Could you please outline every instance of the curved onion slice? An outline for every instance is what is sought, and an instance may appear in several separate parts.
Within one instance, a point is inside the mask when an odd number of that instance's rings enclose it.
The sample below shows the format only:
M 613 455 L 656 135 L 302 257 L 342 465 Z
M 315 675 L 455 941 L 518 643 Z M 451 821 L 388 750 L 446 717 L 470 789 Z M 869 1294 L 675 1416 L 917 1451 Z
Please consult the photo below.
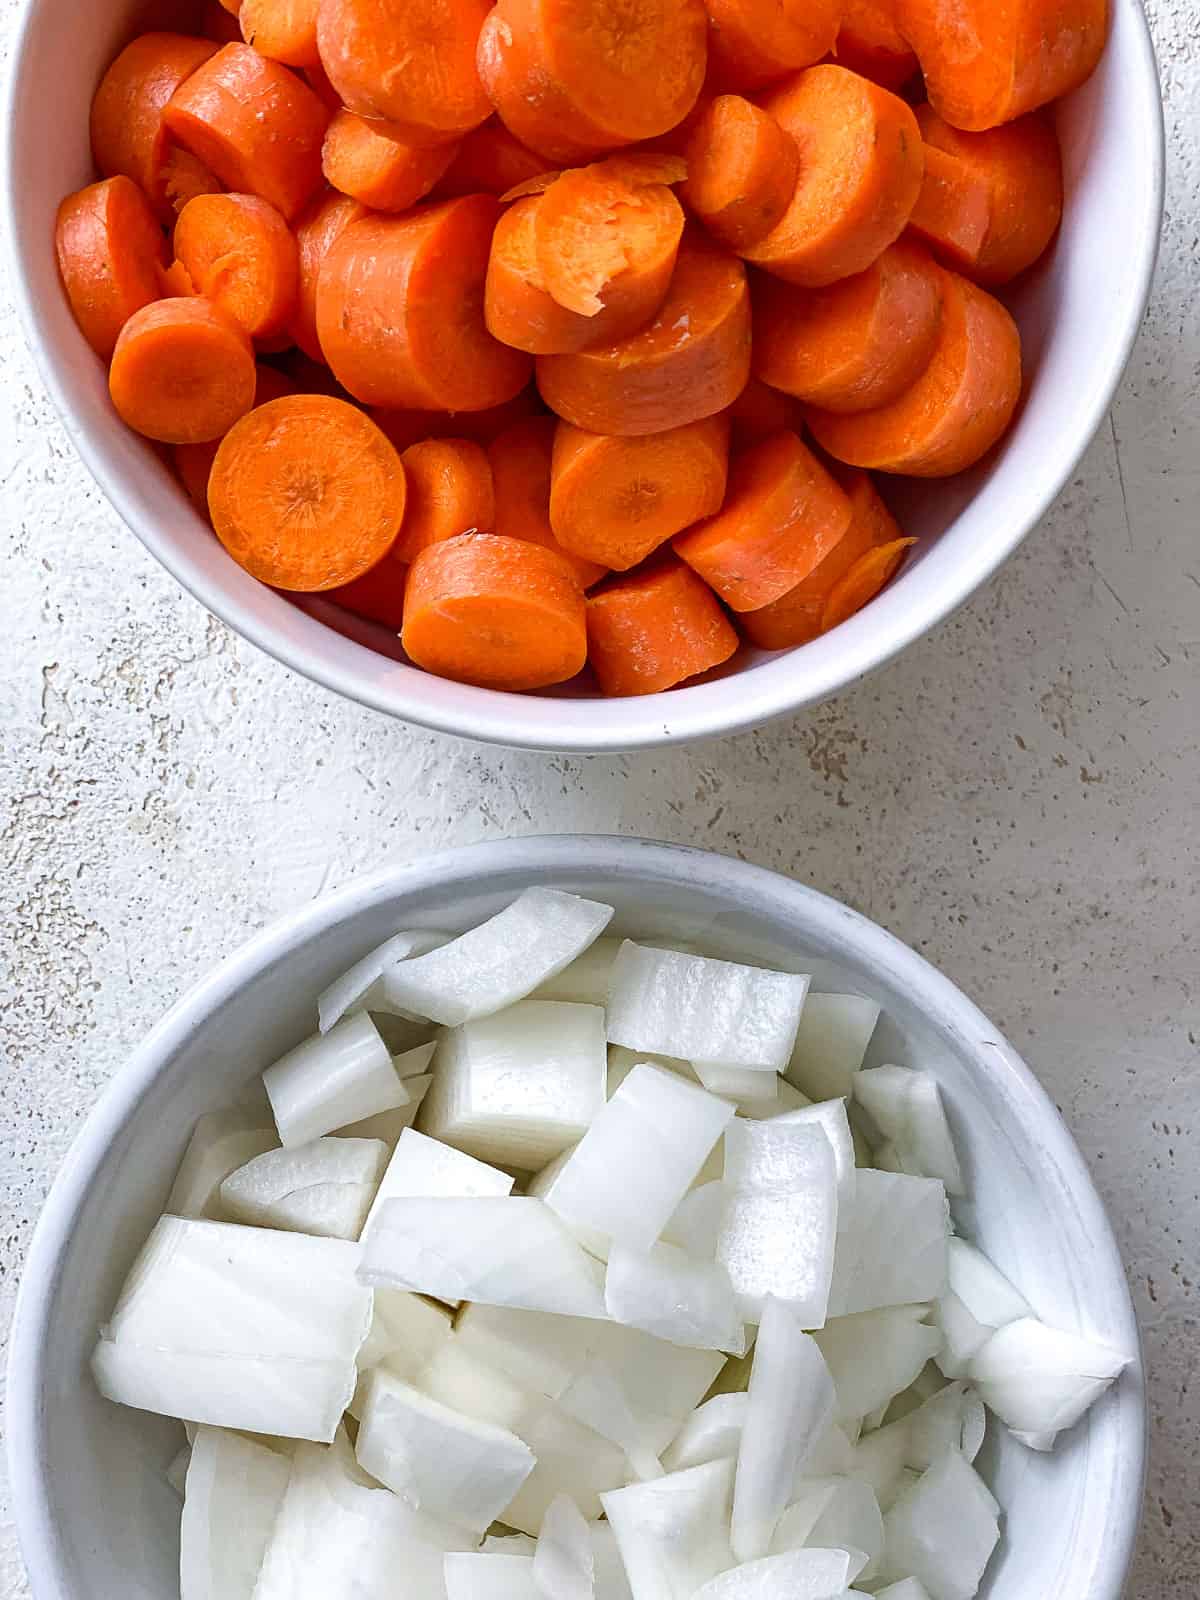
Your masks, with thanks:
M 602 1494 L 601 1501 L 613 1530 L 635 1600 L 688 1600 L 702 1584 L 734 1564 L 728 1536 L 734 1466 L 731 1460 L 722 1460 Z
M 345 1018 L 325 1034 L 313 1035 L 264 1071 L 263 1080 L 283 1145 L 290 1146 L 304 1143 L 373 1115 L 405 1106 L 411 1097 L 380 1034 L 365 1011 Z
M 239 1434 L 216 1428 L 199 1427 L 192 1447 L 180 1531 L 180 1600 L 252 1600 L 264 1555 L 291 1474 L 291 1459 Z
M 605 1283 L 605 1305 L 612 1320 L 641 1329 L 668 1343 L 741 1355 L 746 1351 L 745 1334 L 726 1270 L 714 1262 L 697 1259 L 675 1245 L 660 1242 L 647 1251 L 634 1251 L 615 1244 L 610 1252 Z

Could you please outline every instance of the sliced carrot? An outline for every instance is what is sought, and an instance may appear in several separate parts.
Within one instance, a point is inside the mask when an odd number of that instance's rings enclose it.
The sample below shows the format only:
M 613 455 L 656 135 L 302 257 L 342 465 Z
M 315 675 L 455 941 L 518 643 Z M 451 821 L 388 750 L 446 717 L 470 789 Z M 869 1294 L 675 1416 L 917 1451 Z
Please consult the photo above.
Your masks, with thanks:
M 353 405 L 321 395 L 291 395 L 255 408 L 228 431 L 216 453 L 207 498 L 215 532 L 229 553 L 254 577 L 277 588 L 305 592 L 325 591 L 353 581 L 381 560 L 393 546 L 405 511 L 405 470 L 391 445 L 370 418 Z
M 530 417 L 545 414 L 535 387 L 530 383 L 513 398 L 494 407 L 472 412 L 458 412 L 377 407 L 371 409 L 371 415 L 401 453 L 413 444 L 429 438 L 467 438 L 487 446 L 500 433 L 515 423 Z
M 820 287 L 865 269 L 902 233 L 917 200 L 923 175 L 923 147 L 913 110 L 895 95 L 838 65 L 822 64 L 798 75 L 766 96 L 763 106 L 798 141 L 801 164 L 800 176 L 784 218 L 758 243 L 742 252 L 748 260 L 804 287 Z
M 95 163 L 103 176 L 126 175 L 141 187 L 162 222 L 173 221 L 175 193 L 198 179 L 172 142 L 164 122 L 164 108 L 181 85 L 218 50 L 214 42 L 174 33 L 153 32 L 140 35 L 121 51 L 102 78 L 91 105 L 90 134 Z M 209 189 L 220 187 L 215 178 L 208 174 Z
M 725 493 L 728 458 L 729 424 L 724 416 L 715 416 L 651 435 L 625 439 L 591 433 L 560 422 L 554 440 L 550 512 L 551 525 L 560 543 L 570 552 L 614 570 L 628 571 L 675 534 L 719 510 Z
M 990 131 L 967 134 L 951 127 L 927 105 L 916 110 L 929 164 L 931 153 L 941 165 L 936 189 L 927 196 L 930 186 L 928 172 L 911 224 L 953 265 L 976 281 L 993 288 L 1009 282 L 1041 257 L 1059 228 L 1063 209 L 1062 159 L 1054 127 L 1046 115 L 1034 112 Z M 976 216 L 980 188 L 986 195 L 986 227 L 982 238 L 953 224 L 960 218 Z
M 223 4 L 223 0 L 203 0 L 199 32 L 203 37 L 221 45 L 232 42 L 242 42 L 242 34 L 238 18 L 237 8 L 230 9 Z
M 493 532 L 495 520 L 495 502 L 491 468 L 487 454 L 479 443 L 464 439 L 429 439 L 412 445 L 400 456 L 405 468 L 408 497 L 402 527 L 394 549 L 396 559 L 408 565 L 428 546 L 467 532 Z
M 437 186 L 437 196 L 448 197 L 483 192 L 500 196 L 522 183 L 550 170 L 552 164 L 544 157 L 522 145 L 499 120 L 494 118 L 465 135 L 458 145 L 453 160 Z
M 570 352 L 604 340 L 608 321 L 603 311 L 594 320 L 564 308 L 549 294 L 538 262 L 537 243 L 537 218 L 543 196 L 532 195 L 517 200 L 501 214 L 493 235 L 485 285 L 485 322 L 493 336 L 509 346 L 537 355 Z
M 293 339 L 312 360 L 324 361 L 316 326 L 316 295 L 318 276 L 325 256 L 333 243 L 349 225 L 367 215 L 366 208 L 357 200 L 332 190 L 325 190 L 311 201 L 294 222 L 298 253 L 299 281 L 297 305 L 290 329 Z
M 498 0 L 479 33 L 478 68 L 489 97 L 513 135 L 530 148 L 554 160 L 570 162 L 666 133 L 683 119 L 695 103 L 703 83 L 706 58 L 706 20 L 702 0 L 630 0 L 615 14 L 610 0 Z
M 583 592 L 567 562 L 552 550 L 526 541 L 484 534 L 467 534 L 429 546 L 418 557 L 410 571 L 405 599 L 402 643 L 414 662 L 439 676 L 494 689 L 513 691 L 536 689 L 573 678 L 586 662 L 587 643 Z
M 846 621 L 873 599 L 897 571 L 907 549 L 918 541 L 912 537 L 902 537 L 888 544 L 877 546 L 861 555 L 852 567 L 838 580 L 828 597 L 822 615 L 821 630 L 826 632 Z
M 403 621 L 404 600 L 409 568 L 390 553 L 361 576 L 347 584 L 325 592 L 328 598 L 356 615 L 378 623 L 399 634 Z
M 487 448 L 494 484 L 495 532 L 504 537 L 528 540 L 556 551 L 567 561 L 585 590 L 600 579 L 607 568 L 566 551 L 555 536 L 550 520 L 550 501 L 553 445 L 556 426 L 553 417 L 536 416 L 516 422 L 495 436 Z
M 919 58 L 930 104 L 952 126 L 973 132 L 993 128 L 1058 99 L 1085 82 L 1098 64 L 1107 39 L 1111 13 L 1110 0 L 961 0 L 955 0 L 952 25 L 948 26 L 944 0 L 896 0 L 897 23 Z
M 710 22 L 709 45 L 709 86 L 724 92 L 749 90 L 821 60 L 834 46 L 842 9 L 842 0 L 706 0 Z
M 322 167 L 327 181 L 335 188 L 377 211 L 405 211 L 430 192 L 451 162 L 457 148 L 453 141 L 442 145 L 415 145 L 392 133 L 390 124 L 368 121 L 357 114 L 343 109 L 334 114 L 327 130 L 322 150 Z
M 174 445 L 171 455 L 177 472 L 189 497 L 207 518 L 208 513 L 207 496 L 208 481 L 219 443 L 219 439 L 199 443 Z M 294 392 L 294 387 L 288 378 L 277 369 L 260 363 L 256 369 L 254 406 L 260 405 Z
M 492 111 L 475 67 L 475 49 L 481 26 L 490 9 L 489 0 L 321 0 L 317 33 L 322 65 L 346 106 L 363 116 L 387 119 L 412 143 L 443 144 L 482 124 Z
M 656 560 L 646 569 L 608 581 L 587 600 L 588 658 L 603 692 L 610 696 L 635 696 L 663 691 L 729 660 L 738 647 L 737 635 L 710 589 L 683 563 L 670 556 Z
M 248 45 L 229 44 L 218 51 L 178 87 L 162 114 L 170 133 L 232 190 L 260 195 L 291 221 L 321 185 L 320 152 L 329 112 L 310 88 L 284 66 L 262 56 Z
M 587 431 L 629 436 L 658 432 L 717 413 L 738 397 L 750 372 L 750 312 L 745 273 L 741 263 L 699 232 L 684 234 L 667 298 L 654 320 L 640 331 L 615 342 L 573 354 L 538 357 L 536 364 L 538 385 L 544 400 L 563 419 Z
M 75 319 L 88 344 L 105 359 L 111 356 L 122 327 L 137 310 L 159 299 L 164 291 L 161 276 L 167 260 L 164 236 L 144 194 L 129 177 L 117 176 L 89 186 L 67 197 L 58 208 L 54 241 L 60 274 Z
M 218 438 L 252 407 L 255 387 L 255 367 L 252 346 L 242 327 L 203 297 L 160 299 L 135 312 L 122 328 L 113 353 L 109 376 L 109 392 L 118 414 L 131 428 L 147 437 L 169 444 L 196 443 Z
M 241 0 L 239 18 L 243 39 L 263 55 L 293 67 L 306 68 L 319 64 L 316 25 L 320 0 Z
M 267 340 L 282 332 L 296 310 L 299 290 L 299 269 L 296 239 L 281 216 L 268 202 L 252 195 L 224 194 L 196 197 L 182 210 L 173 235 L 176 255 L 198 291 L 235 318 L 253 338 Z
M 731 446 L 736 453 L 783 429 L 800 433 L 804 424 L 804 412 L 800 402 L 752 376 L 738 397 L 725 411 L 731 422 Z
M 843 14 L 833 53 L 840 64 L 889 89 L 898 90 L 920 70 L 917 58 L 900 31 L 897 21 L 897 0 L 844 0 Z
M 788 208 L 799 172 L 799 152 L 795 141 L 771 116 L 738 95 L 716 96 L 694 130 L 687 148 L 687 180 L 681 192 L 685 203 L 715 237 L 735 252 L 755 243 L 776 226 Z
M 457 410 L 484 410 L 514 397 L 529 380 L 530 357 L 495 340 L 483 324 L 484 285 L 491 238 L 500 209 L 494 196 L 476 195 L 441 202 L 398 217 L 370 216 L 348 226 L 329 248 L 321 268 L 316 299 L 318 336 L 323 352 L 338 380 L 358 399 L 372 405 Z
M 736 612 L 750 611 L 776 600 L 809 575 L 844 535 L 851 521 L 851 504 L 835 480 L 794 433 L 783 432 L 752 446 L 732 463 L 725 506 L 708 521 L 677 537 L 673 548 Z
M 762 278 L 754 289 L 754 364 L 757 375 L 771 386 L 831 411 L 864 411 L 891 402 L 917 379 L 928 363 L 936 343 L 941 312 L 942 273 L 920 244 L 901 238 L 864 271 L 822 289 L 804 290 L 778 279 Z
M 810 429 L 825 451 L 847 464 L 919 477 L 944 477 L 974 465 L 1005 432 L 1019 399 L 1021 383 L 1020 333 L 1007 310 L 990 294 L 955 273 L 943 270 L 943 318 L 933 356 L 921 377 L 891 405 L 851 416 L 812 409 L 808 412 Z

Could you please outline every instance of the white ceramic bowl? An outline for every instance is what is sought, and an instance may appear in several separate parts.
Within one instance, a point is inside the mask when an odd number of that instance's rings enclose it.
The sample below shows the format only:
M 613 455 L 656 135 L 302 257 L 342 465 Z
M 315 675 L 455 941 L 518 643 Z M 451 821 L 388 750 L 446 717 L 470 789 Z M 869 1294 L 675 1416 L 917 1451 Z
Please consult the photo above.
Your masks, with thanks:
M 161 1473 L 183 1439 L 179 1424 L 109 1405 L 93 1389 L 86 1366 L 98 1323 L 108 1314 L 129 1264 L 160 1209 L 195 1118 L 230 1102 L 250 1079 L 311 1028 L 312 998 L 330 979 L 399 926 L 465 927 L 493 913 L 529 884 L 573 889 L 616 905 L 619 931 L 695 937 L 712 950 L 813 972 L 818 988 L 849 987 L 877 998 L 886 1013 L 868 1061 L 895 1059 L 932 1068 L 942 1084 L 972 1195 L 957 1217 L 1048 1320 L 1136 1355 L 1138 1332 L 1113 1236 L 1082 1159 L 1048 1097 L 984 1016 L 941 975 L 886 932 L 831 899 L 767 871 L 695 850 L 622 838 L 556 837 L 479 845 L 383 872 L 321 899 L 257 937 L 175 1007 L 117 1077 L 86 1124 L 48 1199 L 29 1255 L 13 1330 L 8 1382 L 9 1457 L 18 1528 L 36 1600 L 171 1600 L 176 1597 L 179 1503 Z M 989 1600 L 1119 1600 L 1138 1525 L 1144 1465 L 1145 1409 L 1140 1364 L 1136 1363 L 1051 1456 L 1036 1455 L 990 1431 L 982 1465 L 1007 1515 L 1004 1542 L 983 1590 Z
M 1023 414 L 997 457 L 949 485 L 904 486 L 895 497 L 907 530 L 922 536 L 915 557 L 896 583 L 858 617 L 800 650 L 776 656 L 746 651 L 723 676 L 664 696 L 580 704 L 578 689 L 540 696 L 504 695 L 438 680 L 403 663 L 394 636 L 319 602 L 303 611 L 251 579 L 224 553 L 152 448 L 119 425 L 109 406 L 103 370 L 77 333 L 58 283 L 52 248 L 53 217 L 59 198 L 91 179 L 86 110 L 97 79 L 144 8 L 137 0 L 28 0 L 14 51 L 4 177 L 17 298 L 39 366 L 79 452 L 126 524 L 192 594 L 233 628 L 294 669 L 367 706 L 435 729 L 505 745 L 565 751 L 619 750 L 675 743 L 754 726 L 827 697 L 884 662 L 951 612 L 991 575 L 1041 517 L 1067 481 L 1110 404 L 1141 321 L 1153 270 L 1162 211 L 1162 114 L 1155 63 L 1139 0 L 1116 0 L 1112 41 L 1097 76 L 1059 110 L 1069 197 L 1065 225 L 1053 254 L 1011 298 L 1023 332 L 1029 382 Z M 391 656 L 365 647 L 371 639 Z

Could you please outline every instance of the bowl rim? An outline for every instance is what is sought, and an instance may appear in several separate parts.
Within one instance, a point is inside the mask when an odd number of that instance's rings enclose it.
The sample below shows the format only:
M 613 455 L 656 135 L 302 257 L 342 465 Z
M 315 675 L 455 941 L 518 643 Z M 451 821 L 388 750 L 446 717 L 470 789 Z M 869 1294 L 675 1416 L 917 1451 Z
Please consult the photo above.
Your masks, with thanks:
M 26 1254 L 13 1318 L 7 1374 L 7 1454 L 15 1525 L 35 1600 L 72 1600 L 69 1575 L 48 1488 L 44 1443 L 45 1349 L 49 1320 L 62 1276 L 65 1247 L 111 1147 L 149 1089 L 197 1025 L 297 945 L 396 896 L 451 893 L 489 879 L 498 885 L 596 871 L 632 885 L 692 883 L 729 902 L 772 906 L 800 929 L 818 926 L 834 950 L 887 973 L 888 980 L 909 990 L 928 1019 L 1003 1084 L 1004 1094 L 1024 1120 L 1036 1124 L 1042 1150 L 1065 1176 L 1075 1209 L 1107 1266 L 1095 1293 L 1111 1306 L 1134 1360 L 1117 1391 L 1119 1451 L 1137 1493 L 1109 1508 L 1102 1571 L 1089 1589 L 1089 1600 L 1119 1600 L 1132 1562 L 1145 1486 L 1148 1421 L 1140 1340 L 1130 1289 L 1111 1224 L 1082 1155 L 1052 1100 L 1028 1067 L 979 1009 L 937 968 L 887 930 L 830 896 L 774 871 L 698 848 L 626 836 L 559 834 L 490 841 L 450 849 L 364 875 L 274 921 L 243 944 L 174 1004 L 108 1084 L 83 1124 L 50 1189 Z
M 359 643 L 345 659 L 305 651 L 306 628 L 293 637 L 188 554 L 185 543 L 174 544 L 138 504 L 138 495 L 87 425 L 77 426 L 68 384 L 51 355 L 52 343 L 16 224 L 19 176 L 13 147 L 18 88 L 24 76 L 38 0 L 26 0 L 14 36 L 2 115 L 0 197 L 8 222 L 8 266 L 20 322 L 40 375 L 84 464 L 129 531 L 199 604 L 275 660 L 327 689 L 382 714 L 434 731 L 507 747 L 581 754 L 650 749 L 743 732 L 820 703 L 877 670 L 956 611 L 1004 563 L 1056 501 L 1105 418 L 1130 358 L 1148 305 L 1159 246 L 1164 206 L 1165 135 L 1163 106 L 1153 45 L 1141 0 L 1118 0 L 1129 53 L 1128 77 L 1139 84 L 1150 163 L 1138 196 L 1132 196 L 1121 237 L 1131 239 L 1137 294 L 1129 301 L 1129 319 L 1102 379 L 1080 406 L 1066 449 L 1049 468 L 1041 491 L 1021 500 L 1006 526 L 1001 521 L 940 580 L 911 585 L 903 572 L 892 586 L 885 626 L 854 618 L 840 628 L 837 650 L 813 642 L 799 693 L 790 651 L 770 655 L 735 674 L 736 693 L 725 677 L 645 698 L 588 699 L 584 716 L 566 712 L 580 701 L 550 696 L 521 696 L 456 684 L 431 691 L 427 673 L 394 661 L 386 675 L 373 674 L 358 662 Z M 313 617 L 303 618 L 313 629 L 327 626 Z

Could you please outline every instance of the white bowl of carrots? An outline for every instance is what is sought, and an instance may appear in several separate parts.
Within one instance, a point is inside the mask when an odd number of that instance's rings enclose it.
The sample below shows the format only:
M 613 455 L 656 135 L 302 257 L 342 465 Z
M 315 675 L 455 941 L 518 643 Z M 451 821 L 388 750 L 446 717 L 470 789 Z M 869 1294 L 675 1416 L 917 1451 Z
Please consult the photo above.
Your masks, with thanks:
M 44 0 L 29 6 L 14 58 L 5 169 L 18 298 L 49 385 L 94 475 L 142 542 L 213 612 L 295 669 L 374 708 L 445 731 L 516 746 L 593 751 L 665 744 L 749 727 L 824 698 L 888 659 L 963 601 L 1011 552 L 1065 483 L 1110 403 L 1139 327 L 1154 263 L 1162 206 L 1162 113 L 1151 46 L 1137 0 L 965 5 L 971 38 L 949 37 L 931 0 L 706 0 L 588 0 L 581 11 L 550 0 L 428 0 L 254 0 L 181 4 L 149 19 L 133 3 L 76 11 Z

